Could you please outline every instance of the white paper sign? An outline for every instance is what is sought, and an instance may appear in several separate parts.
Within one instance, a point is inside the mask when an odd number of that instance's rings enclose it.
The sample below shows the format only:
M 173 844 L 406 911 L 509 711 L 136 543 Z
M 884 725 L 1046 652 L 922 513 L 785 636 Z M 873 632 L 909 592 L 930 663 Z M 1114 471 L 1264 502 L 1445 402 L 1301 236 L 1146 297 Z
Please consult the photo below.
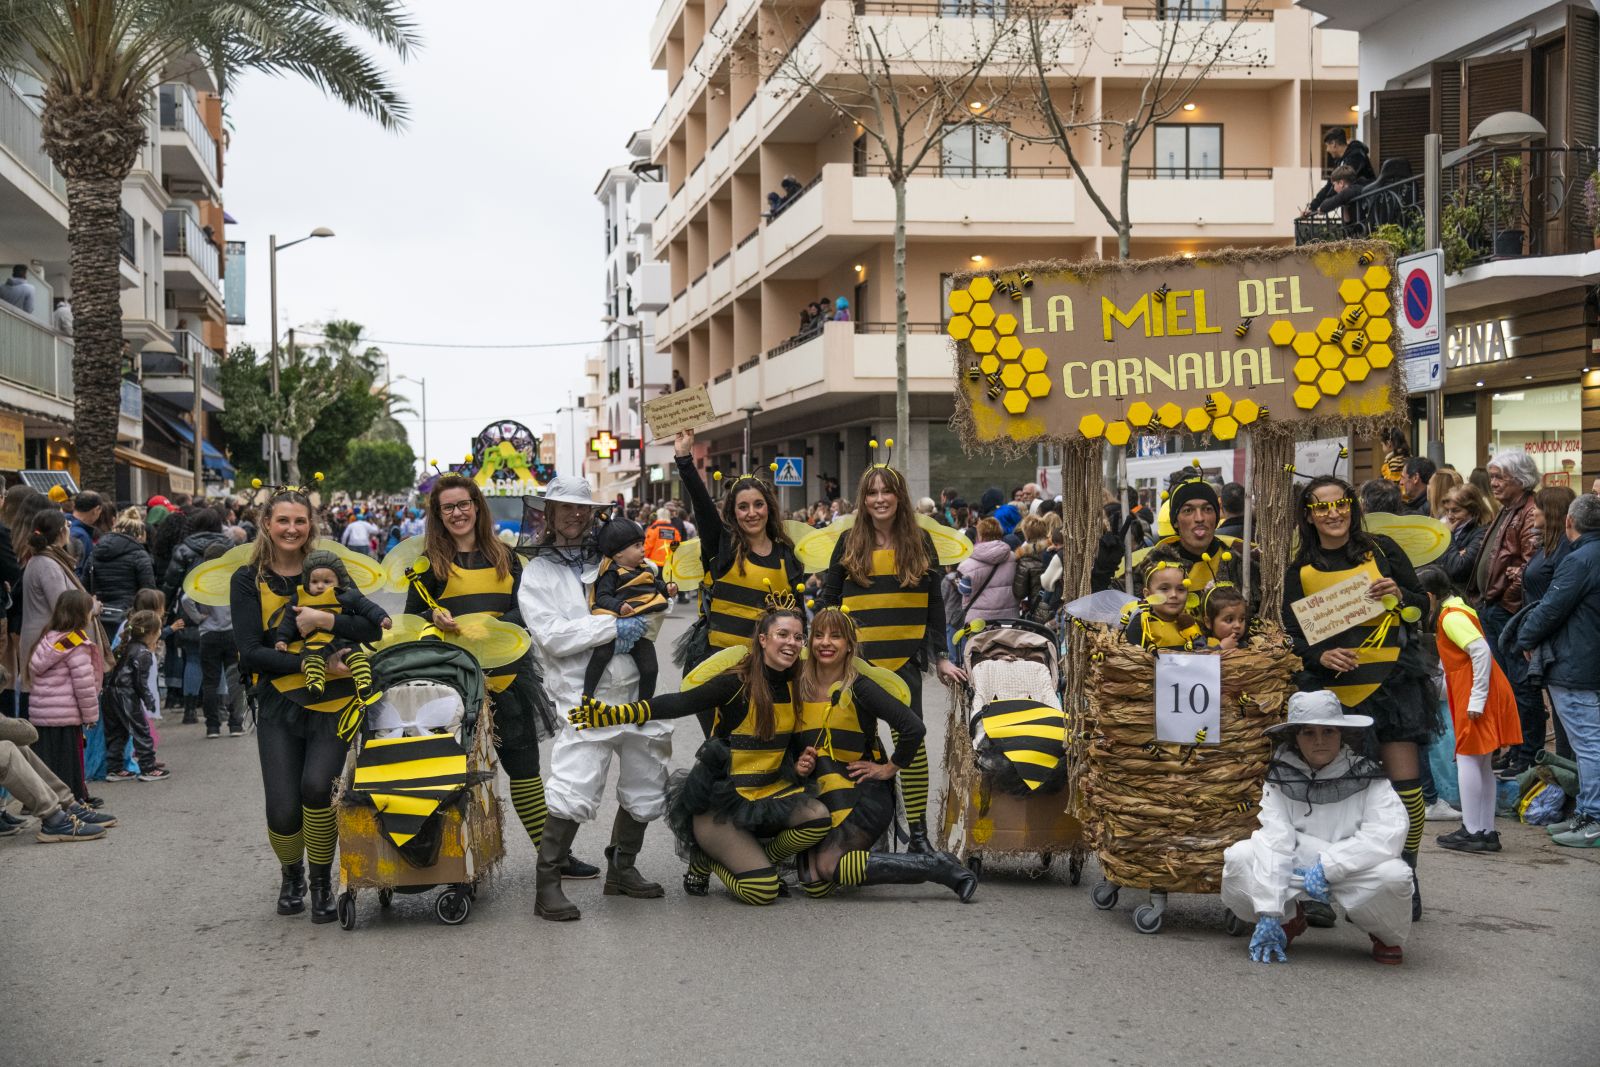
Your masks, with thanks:
M 1163 653 L 1156 655 L 1155 686 L 1155 732 L 1157 741 L 1185 744 L 1219 744 L 1221 739 L 1221 656 L 1217 654 Z

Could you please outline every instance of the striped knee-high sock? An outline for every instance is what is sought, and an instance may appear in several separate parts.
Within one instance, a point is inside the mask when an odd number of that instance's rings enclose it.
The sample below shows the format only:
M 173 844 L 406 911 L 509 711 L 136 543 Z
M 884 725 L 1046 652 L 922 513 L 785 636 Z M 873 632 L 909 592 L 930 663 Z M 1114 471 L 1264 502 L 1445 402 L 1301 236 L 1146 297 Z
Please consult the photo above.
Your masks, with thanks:
M 1423 795 L 1420 779 L 1392 780 L 1393 786 L 1405 806 L 1409 820 L 1409 828 L 1404 847 L 1407 852 L 1418 852 L 1425 830 L 1426 806 Z
M 839 861 L 835 876 L 835 882 L 840 886 L 859 886 L 864 884 L 870 852 L 863 850 L 847 852 Z
M 351 673 L 358 694 L 365 694 L 372 684 L 373 677 L 369 654 L 362 650 L 357 649 L 350 652 L 346 655 L 345 662 Z
M 777 899 L 779 883 L 777 872 L 770 867 L 750 871 L 735 875 L 721 864 L 713 862 L 711 868 L 735 897 L 747 904 L 758 906 L 770 905 Z
M 910 765 L 898 772 L 897 776 L 908 822 L 922 823 L 926 820 L 929 786 L 929 770 L 926 744 L 920 744 Z M 899 745 L 899 739 L 896 733 L 894 742 Z
M 276 833 L 269 828 L 268 835 L 271 846 L 281 865 L 287 866 L 300 861 L 304 852 L 304 840 L 300 831 L 287 835 Z
M 832 881 L 822 881 L 818 882 L 802 882 L 801 887 L 808 896 L 815 899 L 820 899 L 830 896 L 836 888 L 836 883 Z
M 775 864 L 806 851 L 826 837 L 831 828 L 831 820 L 825 818 L 798 826 L 787 828 L 763 846 L 763 850 L 769 862 Z
M 325 865 L 332 863 L 337 838 L 336 821 L 331 807 L 315 808 L 302 806 L 302 812 L 305 849 L 308 862 L 314 865 Z
M 319 655 L 307 655 L 302 662 L 302 672 L 306 678 L 308 691 L 315 695 L 320 695 L 326 687 L 326 661 Z
M 510 778 L 510 794 L 513 806 L 536 850 L 540 847 L 547 814 L 544 786 L 540 775 L 525 779 Z

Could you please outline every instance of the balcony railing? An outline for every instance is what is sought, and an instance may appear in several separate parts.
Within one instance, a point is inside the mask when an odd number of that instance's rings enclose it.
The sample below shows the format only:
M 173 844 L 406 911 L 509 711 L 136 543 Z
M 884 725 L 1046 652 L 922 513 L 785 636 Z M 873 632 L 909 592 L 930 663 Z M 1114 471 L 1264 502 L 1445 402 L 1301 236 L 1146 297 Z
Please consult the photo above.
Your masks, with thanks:
M 1007 16 L 1008 0 L 855 0 L 854 11 L 856 15 L 887 15 L 891 16 L 1002 19 Z
M 217 144 L 200 116 L 197 99 L 189 86 L 177 83 L 160 85 L 159 92 L 160 122 L 162 129 L 180 131 L 186 134 L 200 159 L 206 173 L 214 182 L 217 177 Z
M 770 196 L 776 194 L 769 194 L 769 212 L 764 213 L 763 218 L 770 221 L 786 210 L 822 181 L 823 174 L 820 170 L 809 182 L 787 196 L 782 196 L 775 202 L 771 200 Z
M 893 334 L 897 332 L 896 322 L 870 322 L 856 321 L 854 325 L 854 332 L 858 334 Z M 939 334 L 945 332 L 945 324 L 940 322 L 907 322 L 907 333 Z
M 1274 10 L 1265 8 L 1229 8 L 1222 5 L 1211 6 L 1205 3 L 1192 0 L 1173 0 L 1173 2 L 1145 7 L 1121 7 L 1124 19 L 1137 20 L 1187 21 L 1240 21 L 1271 22 Z
M 192 380 L 195 357 L 201 359 L 201 378 L 203 387 L 220 393 L 220 356 L 216 351 L 205 346 L 197 335 L 185 330 L 179 330 L 172 333 L 175 354 L 144 352 L 141 357 L 142 371 L 145 378 L 184 378 Z
M 119 250 L 122 258 L 130 264 L 136 264 L 136 252 L 137 248 L 136 225 L 134 218 L 126 211 L 119 208 L 120 235 L 119 240 Z
M 1268 180 L 1273 178 L 1273 167 L 1222 167 L 1211 165 L 1179 166 L 1166 165 L 1129 167 L 1130 178 L 1162 180 L 1219 180 L 1223 179 Z
M 163 248 L 165 254 L 186 256 L 199 267 L 204 276 L 216 287 L 220 288 L 220 254 L 217 247 L 191 215 L 179 208 L 163 212 Z
M 936 176 L 931 170 L 924 172 L 914 172 L 914 177 L 933 176 L 954 178 L 1067 179 L 1073 176 L 1069 167 L 966 164 L 942 164 Z M 852 168 L 855 177 L 878 176 L 889 176 L 890 169 L 887 165 L 858 163 Z
M 24 99 L 16 87 L 7 79 L 0 77 L 0 144 L 30 172 L 63 199 L 66 195 L 66 181 L 55 168 L 42 146 L 41 120 L 38 114 Z

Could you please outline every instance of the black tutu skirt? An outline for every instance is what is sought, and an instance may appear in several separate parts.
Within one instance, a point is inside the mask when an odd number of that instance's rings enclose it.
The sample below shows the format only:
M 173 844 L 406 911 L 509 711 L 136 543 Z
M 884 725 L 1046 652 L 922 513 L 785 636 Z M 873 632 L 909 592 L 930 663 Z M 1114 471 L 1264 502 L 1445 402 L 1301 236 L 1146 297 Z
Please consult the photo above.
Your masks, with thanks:
M 537 748 L 542 740 L 553 737 L 558 730 L 555 710 L 543 682 L 542 674 L 530 651 L 519 663 L 515 680 L 504 690 L 489 695 L 494 711 L 497 740 L 500 746 L 509 749 Z
M 712 655 L 713 649 L 709 640 L 710 630 L 708 617 L 702 613 L 674 644 L 672 653 L 674 662 L 682 673 L 687 673 Z
M 668 781 L 666 818 L 680 845 L 680 854 L 694 847 L 693 822 L 695 817 L 709 813 L 719 822 L 729 822 L 759 838 L 773 837 L 789 825 L 795 807 L 810 796 L 803 786 L 795 785 L 790 792 L 752 801 L 739 794 L 729 776 L 731 750 L 725 740 L 709 739 L 702 744 L 696 755 L 695 765 L 687 771 L 675 772 Z M 796 780 L 791 767 L 786 764 L 785 775 L 790 781 Z
M 1443 730 L 1439 696 L 1432 682 L 1426 678 L 1397 671 L 1357 707 L 1349 710 L 1354 713 L 1371 716 L 1375 723 L 1367 735 L 1375 743 L 1411 742 L 1421 745 L 1427 744 Z

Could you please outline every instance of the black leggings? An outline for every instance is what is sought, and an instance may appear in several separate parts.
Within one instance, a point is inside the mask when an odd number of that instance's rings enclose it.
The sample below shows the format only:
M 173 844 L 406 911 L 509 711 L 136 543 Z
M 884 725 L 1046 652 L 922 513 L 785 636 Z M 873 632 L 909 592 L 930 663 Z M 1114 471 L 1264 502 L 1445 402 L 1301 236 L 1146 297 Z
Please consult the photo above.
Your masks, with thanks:
M 629 651 L 640 673 L 638 700 L 643 701 L 653 698 L 659 670 L 655 647 L 651 640 L 640 638 Z M 616 642 L 612 641 L 593 649 L 586 670 L 583 693 L 592 696 L 599 685 L 606 668 L 615 654 Z
M 278 716 L 268 712 L 258 724 L 257 739 L 269 831 L 279 835 L 295 835 L 301 831 L 302 808 L 325 809 L 329 807 L 334 780 L 342 771 L 348 746 L 330 730 L 293 730 Z

